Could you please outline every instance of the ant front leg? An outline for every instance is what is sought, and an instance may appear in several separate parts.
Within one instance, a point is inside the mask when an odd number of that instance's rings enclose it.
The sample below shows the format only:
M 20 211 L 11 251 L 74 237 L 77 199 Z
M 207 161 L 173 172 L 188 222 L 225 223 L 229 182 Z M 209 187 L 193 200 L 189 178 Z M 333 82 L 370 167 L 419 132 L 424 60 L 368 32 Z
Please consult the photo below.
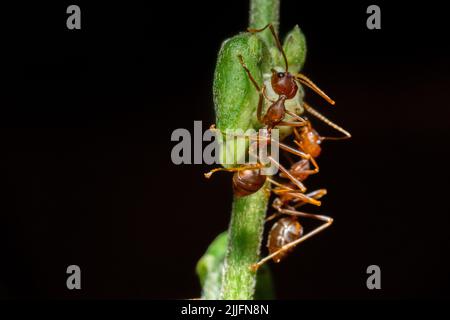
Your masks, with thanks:
M 271 190 L 275 195 L 285 194 L 291 197 L 292 197 L 292 201 L 298 202 L 299 201 L 319 206 L 321 205 L 321 202 L 317 200 L 319 198 L 310 197 L 310 196 L 303 193 L 298 192 L 298 190 L 293 189 L 288 186 L 282 184 L 270 178 L 267 178 L 268 181 L 277 186 L 277 188 L 272 188 Z
M 259 99 L 257 109 L 257 118 L 260 123 L 263 123 L 262 110 L 264 100 L 265 92 L 265 86 L 261 89 L 251 73 L 249 69 L 246 65 L 243 59 L 242 55 L 238 55 L 238 60 L 239 58 L 240 63 L 246 72 L 249 78 L 259 94 Z
M 259 163 L 255 164 L 252 164 L 238 167 L 232 168 L 216 168 L 204 174 L 205 178 L 207 178 L 209 179 L 214 173 L 219 171 L 234 172 L 246 170 L 253 170 L 260 169 L 265 166 L 264 165 Z
M 320 199 L 327 194 L 327 189 L 319 189 L 306 194 L 306 195 L 311 198 L 318 199 L 316 200 Z M 307 204 L 307 202 L 296 200 L 294 200 L 295 204 L 292 206 L 296 209 L 306 204 Z
M 279 210 L 283 207 L 283 203 L 280 198 L 275 198 L 272 204 L 272 207 L 278 211 L 265 219 L 266 222 L 270 221 L 282 215 Z M 327 194 L 327 190 L 325 189 L 319 189 L 314 191 L 313 191 L 305 195 L 306 197 L 318 200 L 320 199 Z M 292 206 L 295 209 L 309 203 L 310 202 L 302 201 L 297 200 L 299 199 L 294 199 L 293 202 L 297 202 Z M 282 191 L 289 192 L 291 191 L 286 189 Z
M 296 114 L 286 109 L 284 113 L 288 114 L 296 120 L 298 121 L 282 121 L 280 122 L 276 125 L 277 127 L 282 126 L 294 127 L 294 129 L 298 127 L 303 127 L 308 125 L 310 123 L 304 119 Z
M 268 159 L 285 175 L 299 188 L 302 193 L 306 191 L 306 188 L 301 181 L 300 181 L 291 174 L 287 169 L 271 156 L 267 156 Z
M 297 149 L 295 149 L 283 143 L 273 140 L 271 141 L 275 142 L 282 149 L 288 152 L 298 156 L 304 159 L 309 161 L 313 164 L 314 168 L 313 170 L 305 170 L 304 172 L 307 174 L 315 174 L 319 172 L 319 167 L 315 159 L 309 154 Z
M 278 195 L 281 194 L 285 194 L 291 197 L 292 197 L 292 201 L 294 201 L 298 202 L 298 201 L 311 204 L 318 206 L 321 206 L 321 202 L 314 198 L 312 198 L 305 194 L 297 191 L 289 191 L 285 189 L 281 189 L 283 190 L 273 190 L 274 193 Z
M 322 221 L 324 222 L 323 224 L 297 239 L 285 245 L 278 250 L 270 254 L 251 266 L 251 270 L 255 271 L 262 265 L 267 262 L 281 253 L 288 251 L 301 243 L 317 234 L 327 228 L 333 223 L 333 218 L 326 216 L 307 213 L 294 210 L 284 209 L 279 208 L 279 213 L 300 217 L 304 217 Z
M 270 137 L 266 136 L 259 136 L 248 135 L 249 138 L 257 142 L 263 142 L 277 145 L 280 148 L 290 153 L 298 156 L 309 161 L 313 164 L 314 168 L 313 170 L 306 170 L 305 173 L 310 174 L 314 174 L 319 172 L 319 167 L 315 159 L 309 154 L 297 149 L 295 149 Z M 291 181 L 297 185 L 304 185 L 290 174 L 287 169 L 284 168 L 279 162 L 272 158 L 273 157 L 267 156 Z M 246 137 L 247 135 L 233 135 L 239 137 Z M 303 192 L 307 189 L 299 187 Z

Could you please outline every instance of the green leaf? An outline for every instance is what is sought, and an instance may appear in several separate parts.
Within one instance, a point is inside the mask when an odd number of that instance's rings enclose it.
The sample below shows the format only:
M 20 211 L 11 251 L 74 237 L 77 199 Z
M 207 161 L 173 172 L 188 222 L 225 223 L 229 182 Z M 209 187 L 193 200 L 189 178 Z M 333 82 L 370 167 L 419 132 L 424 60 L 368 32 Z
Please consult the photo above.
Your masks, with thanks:
M 197 263 L 196 270 L 198 276 L 202 287 L 202 299 L 208 300 L 215 299 L 213 300 L 220 299 L 220 290 L 222 282 L 223 270 L 223 264 L 227 248 L 228 239 L 227 232 L 223 232 L 216 237 L 207 249 L 205 253 Z M 271 273 L 268 265 L 263 265 L 258 272 L 257 277 L 257 282 L 255 292 L 255 299 L 265 300 L 274 299 L 274 293 Z
M 211 299 L 219 299 L 220 295 L 223 262 L 227 248 L 227 232 L 223 232 L 217 236 L 209 246 L 204 254 L 197 263 L 196 270 L 198 276 L 202 287 L 202 299 L 210 300 Z
M 213 93 L 216 117 L 216 126 L 220 131 L 224 133 L 228 130 L 233 130 L 240 129 L 244 132 L 249 129 L 253 129 L 254 121 L 256 117 L 256 109 L 258 104 L 259 94 L 253 85 L 244 69 L 240 63 L 238 56 L 242 56 L 243 60 L 258 84 L 262 85 L 263 82 L 262 77 L 263 66 L 269 66 L 268 60 L 270 57 L 267 49 L 262 41 L 256 36 L 249 33 L 243 33 L 225 41 L 222 46 L 219 53 L 214 76 Z M 239 162 L 242 163 L 247 151 L 247 143 L 239 144 L 231 140 L 231 143 L 226 144 L 227 140 L 225 136 L 218 138 L 221 149 L 220 161 L 226 167 L 232 166 Z M 230 154 L 235 155 L 230 158 Z M 226 160 L 225 153 L 228 157 Z
M 241 55 L 247 66 L 258 83 L 262 83 L 262 75 L 260 67 L 263 57 L 263 44 L 259 38 L 249 33 L 243 33 L 227 40 L 223 43 L 218 56 L 214 77 L 213 91 L 217 125 L 218 129 L 224 131 L 227 129 L 241 129 L 246 130 L 251 127 L 253 113 L 256 109 L 258 98 L 258 93 L 250 82 L 246 73 L 239 61 L 238 56 Z
M 288 62 L 290 71 L 294 73 L 299 72 L 302 68 L 304 64 L 306 57 L 307 50 L 305 37 L 298 25 L 297 25 L 286 35 L 283 46 Z

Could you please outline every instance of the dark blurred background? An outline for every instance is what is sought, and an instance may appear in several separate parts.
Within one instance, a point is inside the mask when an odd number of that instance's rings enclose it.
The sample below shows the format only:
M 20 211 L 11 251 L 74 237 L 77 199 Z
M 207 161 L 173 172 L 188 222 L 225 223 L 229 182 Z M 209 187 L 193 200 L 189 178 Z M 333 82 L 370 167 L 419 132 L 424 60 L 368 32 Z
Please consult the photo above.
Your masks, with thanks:
M 62 1 L 58 4 L 24 3 L 4 10 L 2 32 L 2 75 L 5 79 L 1 97 L 1 150 L 0 298 L 91 298 L 162 299 L 199 297 L 200 287 L 193 268 L 213 238 L 228 227 L 231 202 L 230 174 L 218 174 L 209 182 L 202 177 L 208 165 L 173 165 L 170 158 L 172 130 L 180 127 L 193 131 L 193 120 L 202 120 L 205 128 L 213 123 L 212 82 L 216 56 L 223 40 L 247 28 L 248 1 L 224 1 L 87 3 Z M 322 208 L 309 208 L 336 218 L 332 228 L 298 248 L 280 265 L 271 264 L 278 298 L 383 298 L 450 297 L 450 285 L 448 181 L 450 122 L 449 94 L 449 51 L 447 13 L 440 4 L 429 1 L 419 6 L 409 2 L 374 2 L 381 7 L 382 30 L 366 29 L 368 2 L 352 3 L 284 0 L 281 9 L 281 35 L 298 23 L 308 38 L 308 55 L 304 71 L 338 102 L 333 109 L 308 90 L 307 100 L 354 134 L 351 141 L 327 142 L 320 158 L 321 174 L 309 180 L 310 188 L 326 187 L 329 191 Z M 382 267 L 382 291 L 366 289 L 366 267 L 374 263 Z M 73 263 L 82 268 L 82 291 L 66 289 L 66 268 Z M 81 8 L 82 30 L 66 30 L 66 6 L 77 3 Z M 328 128 L 316 124 L 321 133 L 331 133 Z

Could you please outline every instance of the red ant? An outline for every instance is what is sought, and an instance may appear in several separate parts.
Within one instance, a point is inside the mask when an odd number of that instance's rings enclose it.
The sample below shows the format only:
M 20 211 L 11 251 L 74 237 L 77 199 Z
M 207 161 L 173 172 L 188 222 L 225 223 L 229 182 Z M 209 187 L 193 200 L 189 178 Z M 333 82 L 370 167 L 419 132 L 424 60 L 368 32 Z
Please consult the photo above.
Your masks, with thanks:
M 333 223 L 333 219 L 327 216 L 308 213 L 296 210 L 299 207 L 307 203 L 299 200 L 293 207 L 279 197 L 274 200 L 272 205 L 278 212 L 265 220 L 268 221 L 280 215 L 288 215 L 288 217 L 284 217 L 276 221 L 273 225 L 269 233 L 267 244 L 269 251 L 269 255 L 265 257 L 258 262 L 252 265 L 251 268 L 254 272 L 262 265 L 272 259 L 277 263 L 278 263 L 297 245 L 327 228 Z M 303 227 L 299 222 L 297 217 L 304 217 L 319 220 L 324 222 L 322 225 L 305 234 Z M 318 199 L 326 194 L 326 189 L 320 189 L 305 195 L 308 197 Z
M 288 70 L 289 67 L 286 55 L 272 24 L 269 24 L 261 29 L 248 29 L 249 32 L 254 33 L 261 32 L 269 28 L 275 40 L 278 49 L 281 53 L 285 64 L 285 71 L 280 73 L 272 68 L 271 85 L 275 93 L 279 96 L 278 100 L 269 99 L 265 93 L 265 85 L 261 90 L 242 60 L 242 56 L 239 56 L 240 61 L 253 84 L 260 93 L 260 99 L 257 111 L 258 120 L 262 123 L 268 126 L 269 129 L 277 125 L 290 125 L 296 127 L 305 126 L 304 119 L 286 109 L 284 105 L 285 100 L 294 98 L 298 90 L 297 81 L 307 86 L 333 105 L 336 103 L 308 78 L 302 74 L 291 74 Z M 350 138 L 351 136 L 349 132 L 332 122 L 304 101 L 303 106 L 305 110 L 323 122 L 344 134 L 345 137 L 339 138 L 321 138 L 322 140 L 327 139 L 333 140 Z M 285 112 L 303 123 L 294 125 L 283 122 Z M 265 116 L 261 118 L 262 106 L 262 96 L 272 103 L 267 111 Z
M 257 117 L 259 122 L 265 125 L 270 136 L 271 130 L 276 126 L 290 126 L 294 127 L 294 131 L 298 134 L 296 127 L 309 127 L 301 133 L 308 132 L 308 137 L 312 131 L 310 124 L 301 117 L 285 108 L 285 101 L 294 97 L 299 89 L 296 80 L 307 85 L 317 92 L 333 105 L 335 103 L 328 96 L 307 78 L 300 74 L 294 76 L 288 72 L 288 63 L 283 49 L 272 25 L 270 24 L 262 29 L 249 29 L 250 32 L 260 32 L 269 27 L 276 41 L 278 49 L 280 50 L 284 58 L 286 68 L 286 72 L 275 72 L 272 68 L 272 76 L 271 80 L 273 89 L 279 96 L 278 100 L 272 100 L 267 97 L 265 91 L 265 86 L 261 89 L 243 60 L 242 56 L 238 55 L 239 61 L 246 72 L 249 78 L 259 93 L 259 99 L 257 109 Z M 305 103 L 305 108 L 314 115 L 323 121 L 342 132 L 346 135 L 351 136 L 348 132 L 336 125 Z M 262 110 L 264 97 L 272 103 L 262 117 Z M 298 121 L 294 122 L 284 121 L 286 112 Z M 302 158 L 307 161 L 313 159 L 314 155 L 309 156 L 309 152 L 306 152 L 306 156 L 303 154 Z M 317 163 L 313 162 L 316 168 L 315 174 L 318 172 L 318 168 Z M 306 189 L 302 187 L 300 189 L 303 193 Z M 283 143 L 279 146 L 283 148 Z
M 285 126 L 302 126 L 303 119 L 294 113 L 285 108 L 285 100 L 294 98 L 298 90 L 298 82 L 307 86 L 318 94 L 331 104 L 334 105 L 335 101 L 333 100 L 308 78 L 302 74 L 291 74 L 288 69 L 289 68 L 287 58 L 272 24 L 269 24 L 261 29 L 248 29 L 249 32 L 254 33 L 261 32 L 268 28 L 269 28 L 275 40 L 278 49 L 281 53 L 283 57 L 285 65 L 285 72 L 279 72 L 272 68 L 271 85 L 275 93 L 279 96 L 277 100 L 272 100 L 267 97 L 265 91 L 265 85 L 263 85 L 262 91 L 256 82 L 244 62 L 241 55 L 238 56 L 241 64 L 244 68 L 254 86 L 260 94 L 260 97 L 257 110 L 257 118 L 262 124 L 266 125 L 269 131 L 274 127 L 278 125 Z M 263 97 L 272 102 L 265 115 L 262 116 Z M 300 121 L 300 123 L 284 122 L 283 120 L 286 113 Z
M 284 95 L 279 96 L 278 100 L 274 101 L 269 99 L 266 94 L 265 90 L 265 86 L 261 89 L 252 75 L 250 71 L 243 60 L 242 56 L 238 55 L 239 60 L 242 66 L 247 73 L 248 76 L 254 86 L 259 93 L 259 99 L 257 109 L 257 118 L 259 122 L 266 126 L 269 132 L 276 126 L 287 126 L 298 127 L 306 125 L 305 121 L 299 116 L 291 111 L 286 109 L 285 102 L 288 98 L 288 96 Z M 262 110 L 264 102 L 264 97 L 272 103 L 263 116 L 262 114 Z M 283 121 L 286 113 L 288 114 L 298 121 L 294 122 Z M 294 94 L 291 98 L 292 98 L 296 95 Z
M 234 195 L 238 197 L 247 196 L 256 192 L 262 188 L 267 181 L 276 184 L 278 183 L 267 176 L 262 174 L 261 170 L 265 165 L 261 163 L 254 164 L 249 164 L 234 168 L 216 168 L 205 174 L 205 178 L 210 178 L 212 174 L 218 171 L 223 171 L 234 172 L 233 179 L 233 189 Z M 267 158 L 283 173 L 283 176 L 289 179 L 294 187 L 290 189 L 289 193 L 291 197 L 316 205 L 321 205 L 320 201 L 305 196 L 306 189 L 302 182 L 297 178 L 288 170 L 275 159 L 271 156 L 267 154 Z M 308 161 L 313 158 L 311 156 L 299 150 L 293 148 L 283 143 L 274 140 L 269 137 L 265 137 L 266 141 L 270 141 L 270 143 L 278 146 L 282 149 L 295 155 L 299 156 Z M 263 138 L 258 137 L 256 141 L 251 142 L 249 150 L 249 153 L 259 160 L 259 158 L 256 154 L 256 149 Z M 213 126 L 211 126 L 211 130 L 218 130 Z
M 268 236 L 267 245 L 269 251 L 269 255 L 251 266 L 251 270 L 255 271 L 263 264 L 272 259 L 277 263 L 281 261 L 295 246 L 333 224 L 333 219 L 326 216 L 307 213 L 295 210 L 299 207 L 307 203 L 301 199 L 293 196 L 295 193 L 294 189 L 295 187 L 290 181 L 284 184 L 271 180 L 272 184 L 277 185 L 271 190 L 278 196 L 273 200 L 272 207 L 278 211 L 266 219 L 266 222 L 285 214 L 290 216 L 281 218 L 273 224 Z M 313 156 L 310 160 L 302 159 L 299 161 L 291 164 L 289 171 L 291 175 L 303 182 L 309 175 L 314 174 L 318 172 L 318 167 Z M 325 223 L 312 231 L 305 235 L 302 225 L 298 221 L 297 217 L 306 217 L 324 221 Z M 317 200 L 323 197 L 327 193 L 327 189 L 321 189 L 305 194 L 305 197 Z M 287 178 L 282 171 L 279 177 Z M 310 170 L 310 163 L 314 165 L 314 169 Z M 320 148 L 317 144 L 316 147 Z M 317 149 L 311 148 L 310 150 Z
M 307 213 L 296 210 L 299 207 L 307 203 L 301 199 L 292 197 L 294 185 L 290 182 L 284 184 L 274 181 L 271 182 L 278 187 L 272 190 L 277 196 L 272 203 L 272 207 L 276 209 L 276 213 L 268 217 L 265 221 L 269 221 L 283 214 L 290 216 L 282 218 L 275 222 L 270 231 L 267 244 L 269 251 L 269 255 L 250 267 L 255 271 L 263 264 L 272 259 L 277 263 L 283 258 L 296 246 L 307 239 L 327 228 L 333 223 L 333 218 L 326 216 Z M 320 155 L 321 150 L 320 143 L 325 139 L 345 139 L 350 137 L 349 133 L 343 129 L 332 123 L 330 125 L 347 134 L 342 137 L 321 137 L 311 126 L 310 120 L 306 120 L 308 124 L 301 128 L 301 133 L 294 128 L 295 137 L 294 141 L 300 149 L 311 156 L 310 160 L 302 159 L 297 162 L 291 164 L 289 171 L 291 175 L 302 182 L 310 175 L 318 172 L 318 168 L 315 158 Z M 310 232 L 304 235 L 303 228 L 296 217 L 305 217 L 323 221 L 324 223 Z M 327 189 L 320 189 L 305 195 L 308 198 L 319 199 L 327 193 Z M 314 169 L 310 170 L 310 163 L 314 165 Z M 286 178 L 282 171 L 279 176 Z

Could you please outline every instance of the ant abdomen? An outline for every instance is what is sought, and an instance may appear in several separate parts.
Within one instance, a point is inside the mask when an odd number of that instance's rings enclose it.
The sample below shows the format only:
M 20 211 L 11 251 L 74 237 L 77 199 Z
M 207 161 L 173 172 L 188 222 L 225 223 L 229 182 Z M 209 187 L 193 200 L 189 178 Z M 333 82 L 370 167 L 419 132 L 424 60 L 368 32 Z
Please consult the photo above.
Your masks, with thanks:
M 252 194 L 256 192 L 263 187 L 266 181 L 266 176 L 261 174 L 259 168 L 258 170 L 252 169 L 245 170 L 234 172 L 232 183 L 233 183 L 233 191 L 235 196 L 240 197 L 246 196 Z
M 280 219 L 274 223 L 270 231 L 267 244 L 270 254 L 271 254 L 279 250 L 285 245 L 294 241 L 300 238 L 303 234 L 303 228 L 296 218 L 292 217 L 286 217 Z M 272 258 L 276 263 L 280 262 L 293 248 L 291 248 L 280 252 Z

